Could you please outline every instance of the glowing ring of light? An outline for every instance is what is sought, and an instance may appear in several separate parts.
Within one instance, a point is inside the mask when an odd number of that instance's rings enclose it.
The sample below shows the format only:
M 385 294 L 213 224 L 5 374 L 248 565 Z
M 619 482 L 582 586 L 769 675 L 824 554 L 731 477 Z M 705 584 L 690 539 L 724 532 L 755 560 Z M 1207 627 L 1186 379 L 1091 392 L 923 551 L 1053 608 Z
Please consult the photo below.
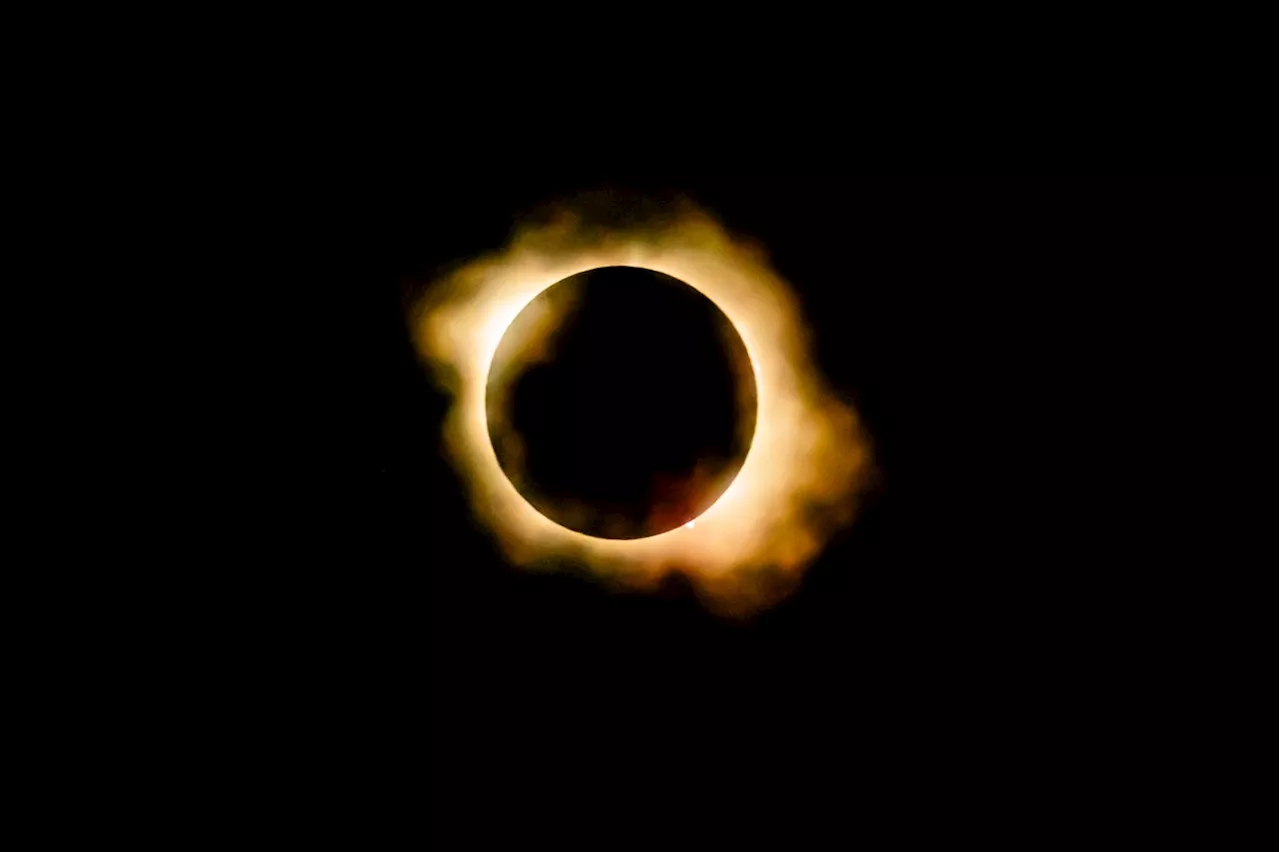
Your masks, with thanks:
M 561 556 L 588 566 L 594 573 L 632 587 L 651 587 L 669 573 L 684 573 L 711 607 L 728 614 L 750 614 L 786 595 L 831 534 L 850 520 L 858 487 L 868 470 L 869 452 L 854 410 L 829 392 L 810 358 L 805 330 L 789 287 L 768 266 L 760 249 L 731 237 L 705 213 L 690 207 L 659 224 L 626 230 L 594 228 L 568 210 L 550 223 L 523 228 L 500 252 L 473 261 L 428 287 L 415 316 L 416 346 L 454 399 L 444 429 L 445 447 L 468 488 L 474 513 L 493 531 L 508 558 L 533 568 Z M 579 272 L 614 265 L 641 267 L 669 275 L 697 289 L 720 309 L 739 334 L 750 359 L 756 387 L 755 431 L 748 453 L 730 486 L 693 524 L 640 539 L 603 539 L 573 531 L 545 517 L 523 498 L 503 473 L 489 439 L 484 392 L 495 350 L 517 315 L 548 287 Z
M 488 416 L 494 409 L 486 404 L 486 431 L 492 439 L 496 427 L 500 443 L 513 439 L 518 448 L 524 444 L 509 422 L 510 402 L 502 400 L 519 371 L 540 358 L 520 348 L 536 348 L 540 355 L 549 355 L 548 337 L 555 337 L 557 322 L 582 295 L 581 281 L 575 286 L 571 277 L 566 281 L 556 282 L 533 296 L 528 304 L 522 307 L 500 336 L 486 376 L 486 394 L 492 394 L 496 387 L 500 398 L 498 408 L 505 411 L 496 421 Z M 739 388 L 735 401 L 738 424 L 734 440 L 741 434 L 754 434 L 757 405 L 757 391 L 753 366 L 737 331 L 730 321 L 729 328 L 718 333 L 737 335 L 736 340 L 725 340 L 725 356 L 730 365 Z M 691 480 L 700 479 L 707 491 L 718 495 L 712 504 L 684 523 L 663 531 L 642 536 L 604 539 L 633 541 L 667 533 L 682 527 L 692 529 L 700 517 L 714 505 L 736 478 L 741 467 L 741 462 L 714 471 L 698 466 L 690 475 Z M 558 525 L 591 538 L 605 538 L 586 533 L 547 515 L 534 504 L 535 509 Z M 523 472 L 517 460 L 517 478 L 512 480 L 510 469 L 503 470 L 509 481 L 519 492 Z M 553 288 L 560 295 L 549 304 L 539 298 Z M 720 314 L 714 321 L 727 320 L 719 306 L 708 300 Z M 508 450 L 508 457 L 522 455 L 522 449 Z M 496 372 L 502 380 L 495 386 L 490 381 Z M 513 364 L 498 363 L 500 353 Z M 674 280 L 676 286 L 689 287 L 684 281 Z M 490 444 L 496 450 L 497 444 L 491 439 Z M 738 360 L 745 355 L 747 364 Z M 530 309 L 536 301 L 538 310 Z M 748 441 L 748 454 L 753 441 Z

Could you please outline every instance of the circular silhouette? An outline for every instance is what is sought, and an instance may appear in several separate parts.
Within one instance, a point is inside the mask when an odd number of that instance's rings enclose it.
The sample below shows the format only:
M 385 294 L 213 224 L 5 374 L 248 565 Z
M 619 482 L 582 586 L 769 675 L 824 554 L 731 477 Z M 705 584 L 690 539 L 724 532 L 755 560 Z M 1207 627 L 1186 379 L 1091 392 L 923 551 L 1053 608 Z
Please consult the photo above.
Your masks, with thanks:
M 512 321 L 495 353 L 485 394 L 489 433 L 499 464 L 518 491 L 545 516 L 569 529 L 604 538 L 630 539 L 659 534 L 692 522 L 718 499 L 741 468 L 754 432 L 756 409 L 755 382 L 744 344 L 727 318 L 707 297 L 678 279 L 651 270 L 620 266 L 599 268 L 571 276 L 542 292 Z

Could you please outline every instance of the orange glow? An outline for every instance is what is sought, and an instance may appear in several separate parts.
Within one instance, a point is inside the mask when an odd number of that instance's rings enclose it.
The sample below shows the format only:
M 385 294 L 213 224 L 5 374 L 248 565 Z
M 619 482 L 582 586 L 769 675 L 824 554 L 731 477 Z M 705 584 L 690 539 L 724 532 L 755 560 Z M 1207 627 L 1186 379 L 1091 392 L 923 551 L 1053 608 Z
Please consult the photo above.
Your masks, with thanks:
M 472 261 L 428 288 L 413 317 L 416 347 L 453 399 L 444 430 L 445 447 L 468 488 L 473 511 L 493 532 L 508 558 L 528 568 L 558 556 L 583 564 L 604 580 L 630 588 L 650 589 L 671 573 L 684 574 L 710 609 L 729 616 L 748 616 L 786 597 L 832 533 L 852 519 L 856 495 L 869 469 L 869 447 L 854 410 L 831 395 L 812 361 L 804 325 L 788 285 L 769 267 L 761 249 L 730 235 L 705 212 L 687 204 L 681 211 L 647 227 L 604 228 L 566 207 L 550 222 L 519 228 L 505 248 Z M 600 266 L 633 265 L 665 273 L 693 286 L 717 304 L 739 332 L 755 371 L 757 406 L 754 440 L 738 475 L 717 502 L 691 523 L 652 537 L 628 540 L 602 539 L 569 530 L 544 517 L 523 498 L 499 468 L 486 421 L 485 388 L 496 348 L 514 319 L 540 292 L 569 276 Z M 520 350 L 533 358 L 546 357 L 554 316 L 532 320 Z M 511 365 L 492 364 L 499 381 Z

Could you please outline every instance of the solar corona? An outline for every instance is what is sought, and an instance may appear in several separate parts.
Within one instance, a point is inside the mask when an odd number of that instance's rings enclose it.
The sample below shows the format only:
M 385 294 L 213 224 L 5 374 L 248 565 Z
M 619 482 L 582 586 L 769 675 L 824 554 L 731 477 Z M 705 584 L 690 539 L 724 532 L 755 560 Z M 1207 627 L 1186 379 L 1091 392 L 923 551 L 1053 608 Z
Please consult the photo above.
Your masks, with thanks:
M 870 468 L 869 442 L 850 403 L 833 394 L 819 372 L 799 307 L 787 283 L 771 268 L 761 248 L 728 232 L 711 215 L 688 202 L 649 221 L 604 222 L 570 201 L 549 218 L 517 226 L 506 246 L 462 264 L 426 288 L 410 316 L 416 348 L 452 401 L 444 426 L 444 448 L 462 481 L 474 513 L 513 563 L 538 571 L 570 565 L 588 570 L 603 582 L 629 589 L 655 589 L 670 575 L 682 575 L 711 610 L 729 616 L 747 617 L 785 598 L 832 535 L 850 522 Z M 557 330 L 582 294 L 571 282 L 622 268 L 647 272 L 676 288 L 687 286 L 711 302 L 735 379 L 738 458 L 707 465 L 703 487 L 661 518 L 624 519 L 614 527 L 554 500 L 540 499 L 522 479 L 520 436 L 509 420 L 511 387 L 524 370 L 555 357 Z M 659 339 L 664 331 L 658 319 L 651 333 Z

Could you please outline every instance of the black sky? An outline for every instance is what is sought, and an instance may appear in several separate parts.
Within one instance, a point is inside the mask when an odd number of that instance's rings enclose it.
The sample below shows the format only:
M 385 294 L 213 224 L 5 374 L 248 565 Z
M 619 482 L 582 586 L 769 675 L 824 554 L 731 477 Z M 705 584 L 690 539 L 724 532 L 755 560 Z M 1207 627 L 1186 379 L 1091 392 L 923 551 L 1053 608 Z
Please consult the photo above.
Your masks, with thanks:
M 875 835 L 991 823 L 1027 835 L 1070 824 L 1086 800 L 1124 801 L 1136 813 L 1155 806 L 1149 779 L 1177 776 L 1177 760 L 1161 747 L 1163 716 L 1195 636 L 1161 603 L 1190 570 L 1153 555 L 1148 542 L 1171 533 L 1163 506 L 1187 465 L 1203 464 L 1187 423 L 1211 415 L 1212 382 L 1197 373 L 1203 352 L 1233 345 L 1210 312 L 1188 328 L 1185 308 L 1208 294 L 1273 286 L 1259 250 L 1270 232 L 1253 215 L 1269 182 L 1215 179 L 670 176 L 507 179 L 457 173 L 425 180 L 372 183 L 323 198 L 298 220 L 297 321 L 305 339 L 293 353 L 287 418 L 263 439 L 281 489 L 279 521 L 295 539 L 237 578 L 254 605 L 270 691 L 288 711 L 287 735 L 321 795 L 393 808 L 425 803 L 432 834 L 456 849 L 464 837 L 514 844 L 541 825 L 602 826 L 600 848 L 643 825 L 679 825 L 686 810 L 749 837 L 769 824 L 791 831 L 875 823 Z M 630 203 L 683 193 L 767 249 L 770 261 L 799 294 L 823 373 L 866 422 L 880 475 L 855 522 L 829 544 L 792 598 L 747 625 L 710 618 L 677 586 L 655 596 L 621 595 L 580 577 L 530 574 L 508 566 L 470 515 L 459 480 L 438 449 L 445 400 L 414 356 L 403 307 L 416 284 L 502 241 L 538 204 L 590 190 Z

